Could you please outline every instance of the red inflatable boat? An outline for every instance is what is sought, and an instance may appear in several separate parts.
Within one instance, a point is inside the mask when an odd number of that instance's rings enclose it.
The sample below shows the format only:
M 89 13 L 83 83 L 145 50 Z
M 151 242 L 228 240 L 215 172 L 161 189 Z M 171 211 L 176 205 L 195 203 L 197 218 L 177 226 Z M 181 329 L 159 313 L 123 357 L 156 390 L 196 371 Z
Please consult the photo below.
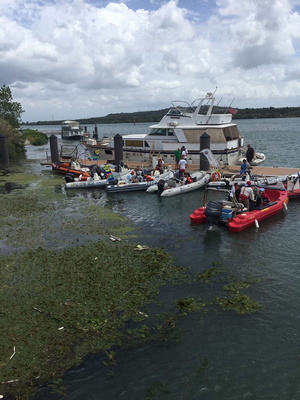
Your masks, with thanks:
M 285 208 L 289 199 L 287 190 L 274 186 L 265 188 L 265 191 L 268 196 L 270 201 L 267 204 L 256 207 L 250 211 L 246 209 L 239 203 L 233 201 L 221 200 L 209 201 L 206 205 L 194 211 L 190 216 L 191 222 L 197 224 L 207 223 L 210 225 L 217 225 L 221 223 L 228 226 L 229 231 L 235 232 L 239 232 L 248 228 L 249 227 L 254 225 L 259 226 L 258 222 L 268 218 L 276 214 Z

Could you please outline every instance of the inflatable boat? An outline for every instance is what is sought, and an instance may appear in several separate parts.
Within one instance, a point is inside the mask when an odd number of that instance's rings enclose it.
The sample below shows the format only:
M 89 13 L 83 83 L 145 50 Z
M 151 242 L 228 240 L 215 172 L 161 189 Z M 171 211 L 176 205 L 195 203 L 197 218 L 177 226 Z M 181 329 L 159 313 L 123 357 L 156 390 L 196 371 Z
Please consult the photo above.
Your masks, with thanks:
M 259 227 L 259 222 L 268 218 L 287 208 L 287 204 L 289 199 L 287 190 L 284 188 L 273 186 L 263 188 L 264 189 L 269 198 L 269 202 L 254 208 L 253 210 L 249 210 L 236 200 L 216 200 L 207 202 L 205 206 L 199 208 L 190 215 L 190 219 L 191 223 L 199 224 L 206 223 L 209 225 L 218 225 L 222 224 L 227 226 L 229 231 L 234 232 L 239 232 L 253 226 Z M 220 189 L 219 191 L 230 193 L 229 191 Z M 209 190 L 216 190 L 218 189 L 212 188 Z

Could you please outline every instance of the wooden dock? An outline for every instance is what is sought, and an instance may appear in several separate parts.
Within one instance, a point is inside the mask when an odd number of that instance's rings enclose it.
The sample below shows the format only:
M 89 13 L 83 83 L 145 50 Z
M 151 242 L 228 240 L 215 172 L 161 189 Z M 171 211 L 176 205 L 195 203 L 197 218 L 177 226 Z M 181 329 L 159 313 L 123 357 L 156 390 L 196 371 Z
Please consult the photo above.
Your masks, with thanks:
M 293 174 L 300 172 L 300 168 L 274 167 L 262 166 L 252 166 L 252 175 L 273 176 L 281 176 Z M 235 174 L 239 174 L 240 166 L 231 166 L 225 165 L 220 168 L 222 174 L 229 177 Z M 88 167 L 92 165 L 101 165 L 105 164 L 108 160 L 97 160 L 79 159 L 80 165 Z M 138 168 L 147 168 L 151 169 L 153 165 L 143 164 L 138 161 L 128 161 L 127 163 L 128 167 L 133 169 Z M 187 171 L 191 172 L 199 170 L 199 164 L 189 164 Z M 175 169 L 175 165 L 171 163 L 166 165 L 167 167 L 171 167 L 171 169 Z M 51 165 L 51 162 L 47 161 L 40 164 L 42 165 Z
M 252 175 L 274 176 L 296 174 L 294 173 L 300 172 L 300 168 L 272 167 L 262 166 L 252 166 Z M 221 166 L 221 171 L 223 175 L 228 176 L 235 175 L 233 174 L 238 174 L 240 170 L 240 166 L 226 166 Z M 100 165 L 104 164 L 107 160 L 78 160 L 81 164 L 86 166 L 95 165 L 95 164 Z M 137 161 L 126 162 L 129 168 L 152 168 L 151 165 L 142 164 Z M 187 171 L 195 171 L 199 170 L 199 164 L 190 164 Z M 167 167 L 171 165 L 171 169 L 175 169 L 175 164 L 166 164 Z

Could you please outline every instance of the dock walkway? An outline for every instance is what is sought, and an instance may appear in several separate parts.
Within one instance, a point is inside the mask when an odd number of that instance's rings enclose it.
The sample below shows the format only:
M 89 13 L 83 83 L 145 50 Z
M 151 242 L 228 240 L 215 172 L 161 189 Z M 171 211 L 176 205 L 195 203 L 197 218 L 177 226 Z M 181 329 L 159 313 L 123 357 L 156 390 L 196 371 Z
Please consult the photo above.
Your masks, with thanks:
M 262 166 L 252 166 L 252 175 L 273 176 L 281 176 L 293 174 L 300 172 L 300 168 L 274 167 Z M 231 166 L 225 165 L 220 168 L 223 175 L 229 177 L 235 174 L 238 174 L 240 170 L 240 166 Z M 88 167 L 92 165 L 102 165 L 106 163 L 106 160 L 97 160 L 79 159 L 80 165 Z M 152 166 L 147 164 L 142 164 L 137 161 L 127 162 L 128 167 L 133 169 L 136 168 L 152 168 Z M 193 172 L 199 170 L 199 164 L 190 164 L 187 171 Z M 51 162 L 47 161 L 40 164 L 42 165 L 51 165 Z M 175 168 L 175 164 L 167 164 L 171 169 Z
M 300 172 L 300 168 L 273 167 L 262 166 L 252 166 L 252 174 L 255 175 L 273 176 L 294 174 Z M 223 175 L 228 176 L 239 173 L 240 169 L 240 166 L 226 166 L 221 167 L 221 171 Z M 81 164 L 86 166 L 95 165 L 95 164 L 100 165 L 104 164 L 107 160 L 78 160 Z M 137 161 L 135 162 L 127 162 L 128 168 L 139 168 L 143 167 L 148 168 L 152 168 L 152 166 L 144 164 L 141 165 L 141 163 Z M 195 171 L 199 170 L 199 164 L 192 164 L 188 166 L 188 171 Z M 174 164 L 169 164 L 165 166 L 170 165 L 172 169 L 176 168 Z

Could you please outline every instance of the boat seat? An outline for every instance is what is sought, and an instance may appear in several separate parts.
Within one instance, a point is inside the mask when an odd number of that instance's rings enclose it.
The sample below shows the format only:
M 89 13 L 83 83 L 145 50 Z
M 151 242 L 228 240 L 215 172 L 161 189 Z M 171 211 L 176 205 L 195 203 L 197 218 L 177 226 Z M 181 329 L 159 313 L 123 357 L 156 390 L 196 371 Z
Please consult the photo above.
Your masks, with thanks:
M 256 210 L 262 210 L 269 207 L 270 206 L 277 204 L 277 202 L 269 202 L 269 203 L 253 208 Z

